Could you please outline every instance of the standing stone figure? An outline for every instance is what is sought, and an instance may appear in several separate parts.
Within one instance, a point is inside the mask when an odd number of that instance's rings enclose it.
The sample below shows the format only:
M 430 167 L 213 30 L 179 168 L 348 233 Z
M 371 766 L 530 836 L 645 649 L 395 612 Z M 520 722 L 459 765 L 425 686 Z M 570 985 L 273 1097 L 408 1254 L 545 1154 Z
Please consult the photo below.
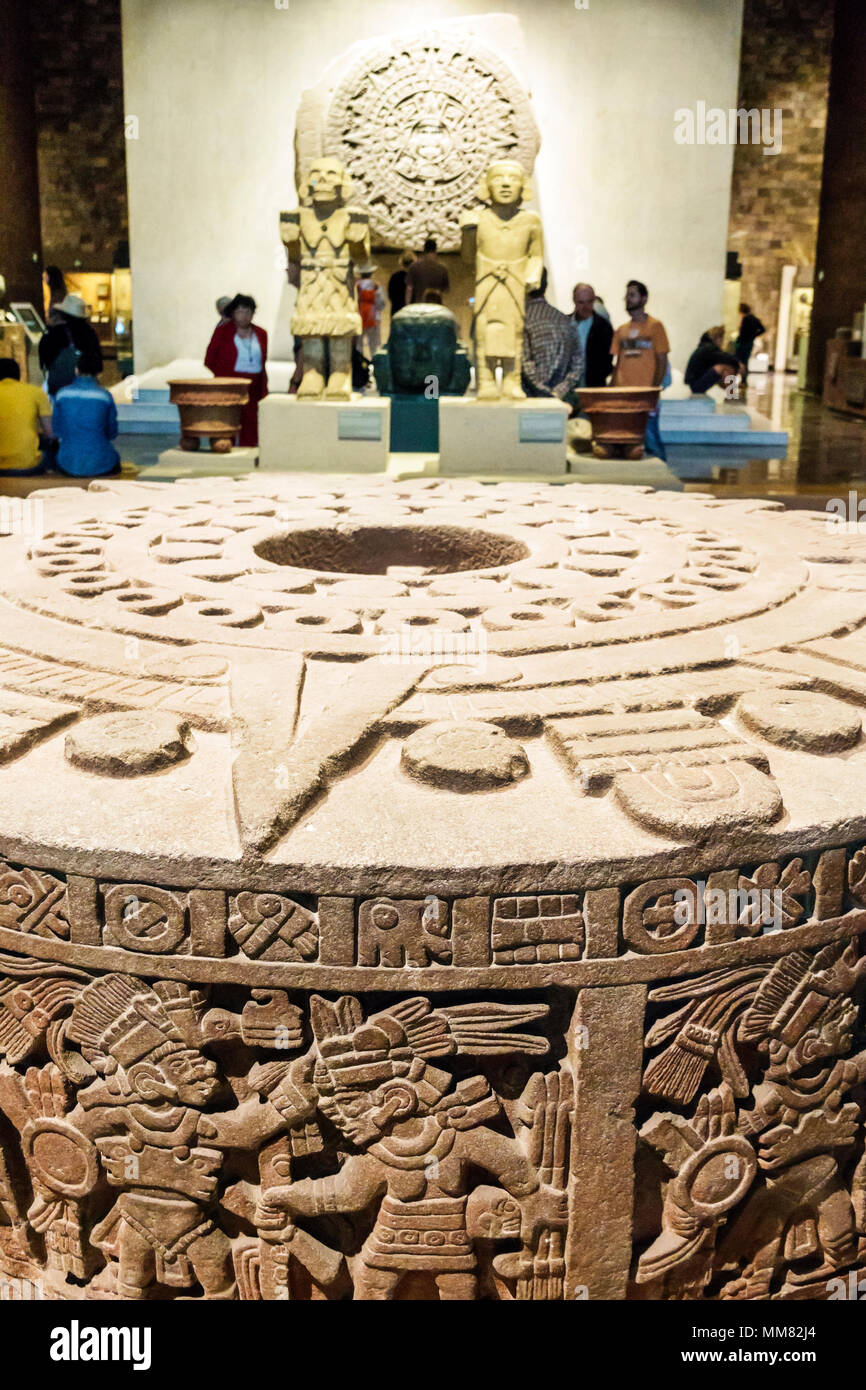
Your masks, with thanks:
M 350 400 L 352 337 L 362 334 L 362 326 L 354 296 L 352 262 L 363 262 L 370 258 L 369 224 L 366 213 L 345 205 L 346 177 L 342 163 L 338 158 L 325 157 L 312 161 L 300 196 L 312 205 L 280 214 L 281 236 L 288 250 L 289 262 L 299 266 L 299 292 L 291 327 L 294 335 L 303 339 L 303 373 L 297 394 L 299 398 Z
M 521 207 L 527 188 L 527 175 L 519 162 L 503 159 L 490 165 L 480 184 L 479 197 L 490 205 L 461 215 L 462 257 L 475 260 L 476 278 L 474 321 L 476 348 L 476 366 L 479 400 L 522 399 L 525 395 L 521 385 L 521 358 L 525 294 L 539 286 L 543 267 L 543 237 L 540 216 Z M 496 386 L 495 368 L 502 363 L 501 389 Z

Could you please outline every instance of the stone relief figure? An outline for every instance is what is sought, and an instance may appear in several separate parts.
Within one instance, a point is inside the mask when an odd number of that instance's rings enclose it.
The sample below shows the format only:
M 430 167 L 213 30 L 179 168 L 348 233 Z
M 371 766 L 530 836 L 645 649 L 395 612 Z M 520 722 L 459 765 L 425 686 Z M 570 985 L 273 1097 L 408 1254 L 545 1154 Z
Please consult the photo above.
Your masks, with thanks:
M 548 1037 L 523 1028 L 549 1015 L 548 1004 L 482 1002 L 437 1008 L 425 997 L 404 998 L 366 1019 L 354 996 L 331 1003 L 314 995 L 303 1013 L 281 990 L 255 990 L 239 1012 L 184 984 L 113 973 L 94 978 L 86 972 L 9 957 L 10 979 L 0 978 L 0 1119 L 19 1133 L 18 1154 L 0 1164 L 0 1254 L 4 1273 L 40 1281 L 50 1297 L 69 1297 L 71 1285 L 93 1299 L 199 1298 L 392 1298 L 404 1279 L 426 1279 L 442 1299 L 473 1299 L 479 1290 L 478 1246 L 482 1251 L 485 1296 L 523 1299 L 563 1298 L 565 1226 L 573 1088 L 569 1071 L 532 1072 L 520 1100 L 499 1097 L 486 1075 L 454 1075 L 432 1059 L 488 1058 L 495 1069 L 550 1052 Z M 319 1218 L 313 1233 L 295 1224 L 294 1216 Z
M 525 298 L 528 291 L 539 287 L 543 266 L 543 236 L 540 216 L 520 206 L 527 194 L 528 178 L 522 166 L 514 160 L 499 160 L 488 166 L 477 195 L 489 205 L 480 211 L 468 211 L 461 216 L 462 256 L 476 265 L 474 320 L 478 400 L 522 399 L 525 395 L 521 385 L 521 360 Z M 501 387 L 497 387 L 495 371 L 498 364 L 502 367 Z
M 292 333 L 303 340 L 303 374 L 298 390 L 298 398 L 351 400 L 351 339 L 363 330 L 354 297 L 353 264 L 370 258 L 369 224 L 367 214 L 346 204 L 347 183 L 343 164 L 335 157 L 323 157 L 312 161 L 300 190 L 304 205 L 294 211 L 281 213 L 280 226 L 290 263 L 299 269 L 298 297 L 292 321 Z
M 837 942 L 814 953 L 794 951 L 771 966 L 716 971 L 706 977 L 661 988 L 650 996 L 661 1002 L 687 1001 L 649 1030 L 648 1045 L 671 1039 L 645 1071 L 645 1090 L 678 1102 L 696 1088 L 711 1064 L 719 1069 L 723 1080 L 700 1096 L 692 1120 L 673 1113 L 657 1113 L 643 1126 L 641 1137 L 673 1174 L 665 1191 L 661 1234 L 639 1258 L 636 1284 L 654 1287 L 666 1297 L 700 1297 L 714 1279 L 721 1279 L 718 1296 L 727 1299 L 764 1299 L 783 1286 L 795 1290 L 829 1278 L 857 1261 L 859 1239 L 866 1233 L 866 1167 L 862 1158 L 851 1167 L 861 1129 L 860 1106 L 845 1095 L 866 1081 L 866 1051 L 850 1055 L 859 1008 L 850 995 L 863 983 L 866 959 L 858 959 L 856 943 Z M 759 1059 L 756 1079 L 748 1078 L 745 1060 L 753 1049 Z
M 95 1080 L 81 1091 L 69 1121 L 98 1147 L 108 1185 L 123 1189 L 105 1218 L 91 1231 L 91 1243 L 106 1254 L 108 1264 L 96 1281 L 96 1291 L 141 1299 L 153 1283 L 184 1288 L 198 1280 L 209 1299 L 235 1297 L 230 1243 L 213 1212 L 223 1154 L 205 1141 L 215 1138 L 214 1126 L 202 1112 L 219 1088 L 217 1066 L 200 1052 L 196 998 L 185 986 L 159 983 L 152 988 L 131 977 L 110 974 L 86 986 L 76 1002 L 67 1032 L 95 1071 Z
M 430 1060 L 453 1054 L 485 1055 L 538 1046 L 540 1039 L 509 1032 L 512 1025 L 546 1013 L 546 1006 L 473 1004 L 435 1010 L 425 998 L 405 999 L 364 1020 L 358 999 L 343 996 L 335 1005 L 315 995 L 311 1001 L 311 1019 L 316 1042 L 315 1082 L 319 1109 L 356 1150 L 334 1175 L 269 1188 L 256 1215 L 258 1228 L 280 1238 L 287 1216 L 314 1217 L 329 1213 L 361 1213 L 375 1207 L 375 1221 L 353 1270 L 355 1299 L 390 1300 L 413 1274 L 432 1277 L 441 1300 L 473 1300 L 477 1293 L 477 1259 L 466 1221 L 473 1172 L 486 1172 L 520 1205 L 520 1222 L 501 1233 L 519 1229 L 526 1244 L 537 1242 L 539 1231 L 560 1230 L 566 1223 L 565 1191 L 544 1182 L 521 1141 L 492 1129 L 502 1105 L 483 1075 L 457 1080 Z

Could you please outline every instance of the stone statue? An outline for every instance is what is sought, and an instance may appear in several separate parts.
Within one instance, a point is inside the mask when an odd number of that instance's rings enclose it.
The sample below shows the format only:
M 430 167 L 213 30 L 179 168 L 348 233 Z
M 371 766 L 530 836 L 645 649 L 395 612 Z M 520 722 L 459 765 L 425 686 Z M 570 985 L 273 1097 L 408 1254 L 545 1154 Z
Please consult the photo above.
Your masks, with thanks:
M 312 205 L 280 214 L 281 236 L 288 250 L 290 265 L 299 266 L 299 290 L 291 331 L 303 340 L 303 374 L 298 391 L 298 398 L 351 400 L 351 357 L 353 337 L 363 331 L 354 296 L 352 264 L 370 258 L 368 215 L 345 204 L 346 178 L 343 165 L 338 158 L 326 157 L 312 161 L 300 195 Z
M 397 312 L 392 319 L 387 345 L 374 355 L 373 368 L 380 395 L 426 395 L 433 400 L 440 395 L 463 395 L 468 387 L 470 379 L 470 365 L 466 350 L 459 344 L 457 319 L 444 305 L 430 303 L 411 304 Z
M 527 190 L 527 176 L 522 166 L 514 160 L 500 160 L 490 165 L 481 181 L 478 196 L 490 205 L 480 211 L 472 210 L 461 216 L 463 258 L 476 261 L 475 317 L 476 361 L 479 400 L 522 399 L 525 395 L 521 385 L 521 362 L 525 293 L 539 287 L 543 266 L 543 237 L 540 216 L 520 207 Z M 495 368 L 501 362 L 503 372 L 501 387 L 496 387 Z

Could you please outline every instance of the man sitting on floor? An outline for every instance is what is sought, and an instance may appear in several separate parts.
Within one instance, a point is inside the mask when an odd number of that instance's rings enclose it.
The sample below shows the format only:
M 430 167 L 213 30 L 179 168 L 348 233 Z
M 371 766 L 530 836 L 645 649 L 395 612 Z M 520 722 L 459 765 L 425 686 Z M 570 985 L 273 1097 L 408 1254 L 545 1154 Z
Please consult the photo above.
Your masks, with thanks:
M 702 336 L 698 346 L 690 356 L 685 373 L 685 383 L 690 387 L 693 394 L 703 394 L 716 385 L 726 388 L 739 379 L 743 369 L 737 358 L 724 351 L 721 346 L 724 339 L 724 326 L 717 326 L 706 331 Z
M 49 441 L 52 433 L 50 401 L 41 387 L 21 382 L 19 364 L 10 358 L 0 356 L 0 476 L 21 476 L 45 472 L 45 461 L 40 446 L 40 436 Z
M 53 421 L 54 433 L 61 440 L 56 463 L 61 472 L 75 477 L 95 477 L 118 472 L 121 460 L 111 442 L 118 435 L 118 420 L 115 402 L 109 392 L 98 383 L 97 377 L 102 364 L 95 355 L 85 352 L 78 361 L 76 381 L 59 392 L 56 398 Z

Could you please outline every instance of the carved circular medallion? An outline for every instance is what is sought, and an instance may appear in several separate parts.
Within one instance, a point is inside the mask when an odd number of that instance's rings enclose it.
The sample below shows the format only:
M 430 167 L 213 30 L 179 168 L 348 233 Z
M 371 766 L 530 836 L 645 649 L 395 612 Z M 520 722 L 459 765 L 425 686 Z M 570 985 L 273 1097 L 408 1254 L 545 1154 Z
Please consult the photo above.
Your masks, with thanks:
M 518 780 L 528 774 L 529 766 L 524 749 L 500 728 L 480 721 L 434 723 L 418 731 L 407 740 L 402 750 L 402 767 L 419 781 L 451 790 L 470 792 L 505 785 Z
M 73 1199 L 85 1196 L 92 1189 L 98 1174 L 97 1151 L 92 1142 L 66 1119 L 47 1117 L 36 1119 L 22 1134 L 22 1149 L 35 1174 L 48 1190 Z
M 325 121 L 324 150 L 343 159 L 352 184 L 352 201 L 369 211 L 374 240 L 393 247 L 413 246 L 432 235 L 442 251 L 459 247 L 458 218 L 475 201 L 479 178 L 494 157 L 513 157 L 530 173 L 539 144 L 527 94 L 505 61 L 472 37 L 433 31 L 404 42 L 395 37 L 368 51 L 336 87 Z

